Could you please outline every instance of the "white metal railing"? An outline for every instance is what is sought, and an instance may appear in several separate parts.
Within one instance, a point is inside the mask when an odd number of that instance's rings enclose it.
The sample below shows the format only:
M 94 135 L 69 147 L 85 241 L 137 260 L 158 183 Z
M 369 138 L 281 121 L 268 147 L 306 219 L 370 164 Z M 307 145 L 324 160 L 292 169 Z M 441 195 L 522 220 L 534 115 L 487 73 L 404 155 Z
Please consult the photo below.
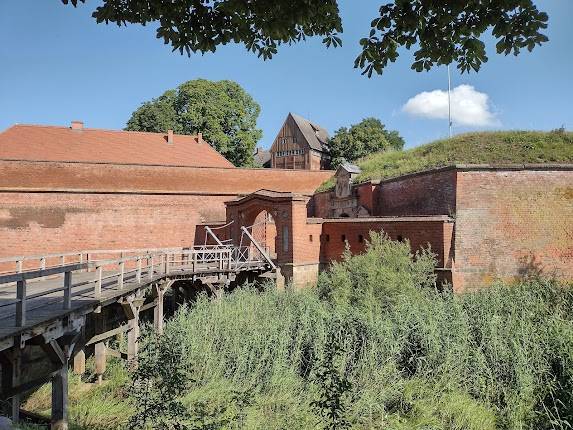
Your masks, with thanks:
M 106 291 L 112 291 L 111 296 L 122 290 L 132 290 L 166 276 L 198 274 L 209 272 L 219 273 L 245 270 L 250 268 L 268 266 L 268 262 L 260 249 L 252 246 L 234 247 L 235 246 L 206 245 L 184 249 L 180 248 L 174 249 L 132 251 L 135 255 L 96 260 L 53 267 L 46 267 L 35 270 L 23 270 L 19 267 L 12 273 L 0 275 L 0 319 L 9 315 L 5 309 L 10 306 L 15 307 L 15 323 L 18 328 L 26 325 L 28 311 L 61 301 L 63 309 L 71 309 L 73 297 L 80 296 L 84 299 L 100 300 Z M 19 256 L 5 261 L 22 261 Z M 34 299 L 36 307 L 29 307 Z M 65 255 L 80 255 L 71 252 Z M 107 250 L 101 254 L 110 254 Z M 32 285 L 35 291 L 29 291 Z M 59 256 L 63 254 L 51 254 Z M 115 251 L 121 253 L 126 251 Z

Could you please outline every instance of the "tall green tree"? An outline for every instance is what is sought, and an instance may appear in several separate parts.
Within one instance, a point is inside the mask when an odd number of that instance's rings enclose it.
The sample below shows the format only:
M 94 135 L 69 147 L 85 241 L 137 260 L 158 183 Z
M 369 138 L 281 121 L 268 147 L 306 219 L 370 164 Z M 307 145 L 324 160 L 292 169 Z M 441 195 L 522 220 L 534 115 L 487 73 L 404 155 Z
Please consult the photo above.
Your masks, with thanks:
M 239 84 L 226 80 L 217 82 L 201 79 L 185 82 L 175 89 L 167 91 L 159 97 L 144 103 L 133 113 L 126 126 L 126 130 L 139 131 L 162 132 L 171 129 L 180 134 L 195 134 L 201 131 L 205 140 L 236 166 L 250 166 L 254 163 L 253 156 L 254 149 L 263 132 L 257 128 L 257 121 L 260 111 L 260 106 Z
M 530 0 L 380 0 L 382 4 L 370 25 L 368 36 L 360 39 L 361 51 L 354 65 L 369 77 L 374 73 L 381 74 L 387 64 L 397 59 L 400 48 L 415 49 L 412 69 L 417 71 L 428 70 L 435 65 L 455 63 L 462 72 L 479 69 L 482 63 L 488 61 L 482 37 L 491 33 L 497 41 L 496 53 L 517 54 L 526 47 L 529 51 L 549 40 L 541 31 L 547 27 L 548 16 Z M 96 21 L 120 25 L 157 23 L 157 37 L 183 54 L 214 52 L 218 46 L 233 42 L 243 44 L 246 48 L 266 60 L 278 52 L 278 45 L 295 43 L 313 36 L 320 36 L 327 47 L 341 45 L 342 22 L 337 0 L 284 0 L 262 1 L 228 0 L 155 0 L 151 1 L 131 0 L 101 0 L 92 15 Z M 65 4 L 71 3 L 76 7 L 80 0 L 61 0 Z
M 378 119 L 374 118 L 366 118 L 359 123 L 351 126 L 350 128 L 343 127 L 337 130 L 329 142 L 330 149 L 333 165 L 337 166 L 344 161 L 354 161 L 371 153 L 389 150 L 401 150 L 404 145 L 404 140 L 397 131 L 390 131 L 386 129 L 384 124 Z

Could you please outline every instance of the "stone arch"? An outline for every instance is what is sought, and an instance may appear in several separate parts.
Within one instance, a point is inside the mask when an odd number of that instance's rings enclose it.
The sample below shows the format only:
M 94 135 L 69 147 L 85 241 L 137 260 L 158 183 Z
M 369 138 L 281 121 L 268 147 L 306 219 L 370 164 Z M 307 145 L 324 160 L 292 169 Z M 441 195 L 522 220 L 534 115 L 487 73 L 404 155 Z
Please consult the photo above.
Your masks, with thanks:
M 276 229 L 276 257 L 278 265 L 293 263 L 293 242 L 295 238 L 293 231 L 294 208 L 302 205 L 306 208 L 307 198 L 291 193 L 277 192 L 265 190 L 260 190 L 246 196 L 226 203 L 227 209 L 227 222 L 234 221 L 231 227 L 231 237 L 237 246 L 243 236 L 241 228 L 253 225 L 260 214 L 265 211 L 271 215 L 274 220 Z M 304 209 L 304 219 L 296 219 L 297 223 L 306 223 L 306 209 Z M 300 209 L 296 214 L 300 218 Z

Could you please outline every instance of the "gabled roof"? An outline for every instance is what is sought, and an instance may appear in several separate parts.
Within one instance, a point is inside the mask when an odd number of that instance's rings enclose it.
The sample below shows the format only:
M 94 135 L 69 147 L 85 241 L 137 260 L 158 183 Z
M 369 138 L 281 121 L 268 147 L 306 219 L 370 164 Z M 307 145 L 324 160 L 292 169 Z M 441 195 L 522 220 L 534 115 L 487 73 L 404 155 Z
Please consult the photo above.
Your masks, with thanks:
M 341 163 L 337 170 L 338 173 L 338 170 L 342 169 L 352 174 L 357 174 L 361 173 L 361 168 L 356 165 L 346 162 L 342 162 L 344 163 Z
M 67 127 L 32 125 L 15 125 L 0 133 L 0 159 L 8 160 L 94 162 L 120 164 L 132 164 L 199 167 L 223 167 L 230 168 L 234 166 L 207 143 L 195 136 L 181 135 L 174 135 L 172 143 L 168 143 L 167 134 L 158 133 L 123 131 L 86 128 L 74 129 Z
M 323 152 L 329 152 L 328 142 L 329 138 L 329 134 L 325 129 L 298 115 L 290 113 L 291 116 L 299 128 L 312 149 Z

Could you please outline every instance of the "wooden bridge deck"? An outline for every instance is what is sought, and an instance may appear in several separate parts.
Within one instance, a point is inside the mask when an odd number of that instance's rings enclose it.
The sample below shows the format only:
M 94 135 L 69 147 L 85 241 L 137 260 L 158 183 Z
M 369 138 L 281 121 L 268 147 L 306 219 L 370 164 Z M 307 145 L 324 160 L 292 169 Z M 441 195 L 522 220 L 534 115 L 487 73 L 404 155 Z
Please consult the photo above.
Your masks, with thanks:
M 24 281 L 24 297 L 18 295 L 18 282 L 1 283 L 18 274 L 0 276 L 0 351 L 12 346 L 15 337 L 27 333 L 26 337 L 32 337 L 44 329 L 40 327 L 73 313 L 87 314 L 102 306 L 106 306 L 117 301 L 121 298 L 166 279 L 199 279 L 215 281 L 223 276 L 228 276 L 245 271 L 263 271 L 269 268 L 269 263 L 258 255 L 254 258 L 246 258 L 244 251 L 242 259 L 236 249 L 209 249 L 208 252 L 194 250 L 165 252 L 161 258 L 155 253 L 156 263 L 148 254 L 113 260 L 93 261 L 89 264 L 69 266 L 70 285 L 67 292 L 65 286 L 66 265 L 56 269 L 41 270 L 36 273 L 22 272 L 20 276 L 32 278 Z M 54 271 L 58 272 L 47 277 L 40 274 Z M 128 270 L 125 269 L 126 264 L 134 267 Z M 70 296 L 66 307 L 66 294 Z M 23 301 L 24 318 L 22 320 L 22 305 Z M 142 261 L 147 263 L 144 267 Z

